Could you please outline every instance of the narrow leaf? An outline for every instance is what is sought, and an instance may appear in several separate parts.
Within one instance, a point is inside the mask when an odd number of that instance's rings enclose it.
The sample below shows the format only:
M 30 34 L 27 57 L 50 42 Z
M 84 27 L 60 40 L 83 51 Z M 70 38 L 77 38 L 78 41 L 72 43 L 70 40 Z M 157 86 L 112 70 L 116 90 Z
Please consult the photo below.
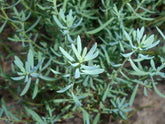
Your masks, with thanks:
M 157 27 L 156 27 L 159 33 L 160 33 L 164 40 L 165 40 L 165 36 L 161 30 Z
M 20 96 L 21 96 L 25 95 L 28 90 L 30 87 L 31 82 L 31 78 L 29 78 L 28 82 L 27 82 L 25 87 L 21 93 Z
M 165 98 L 165 95 L 160 92 L 157 88 L 154 82 L 152 82 L 153 86 L 154 89 L 157 94 L 161 97 Z
M 28 111 L 26 112 L 30 114 L 35 121 L 40 123 L 41 124 L 45 124 L 38 114 L 34 111 L 29 108 L 25 107 L 25 110 Z
M 62 29 L 67 29 L 67 27 L 63 26 L 60 21 L 59 21 L 55 15 L 53 15 L 53 17 L 58 26 Z
M 87 74 L 94 75 L 96 75 L 104 72 L 104 69 L 95 69 L 93 70 L 83 70 L 81 71 Z
M 124 32 L 126 38 L 129 42 L 132 48 L 135 48 L 135 45 L 134 47 L 131 39 L 129 35 L 125 30 Z
M 85 33 L 89 34 L 93 34 L 97 33 L 102 30 L 110 24 L 114 19 L 115 18 L 111 18 L 111 19 L 106 22 L 106 23 L 95 29 L 87 32 Z
M 0 28 L 0 32 L 1 34 L 7 22 L 7 19 Z
M 63 103 L 69 101 L 69 99 L 56 99 L 52 101 L 55 103 Z
M 130 106 L 132 106 L 137 92 L 138 90 L 139 85 L 138 83 L 134 89 L 129 102 Z
M 109 88 L 109 84 L 105 91 L 103 96 L 102 99 L 103 103 L 106 99 L 108 94 Z
M 88 75 L 83 82 L 83 85 L 86 87 L 88 85 L 88 81 L 89 77 Z
M 72 57 L 61 47 L 59 47 L 61 52 L 62 52 L 63 55 L 71 61 L 75 61 L 73 57 Z
M 79 55 L 81 55 L 82 48 L 80 36 L 78 36 L 77 39 L 77 47 Z
M 28 53 L 28 55 L 27 60 L 31 68 L 35 67 L 34 66 L 34 58 L 32 50 L 30 49 Z
M 14 62 L 18 68 L 21 68 L 19 69 L 23 72 L 25 72 L 25 69 L 24 69 L 22 61 L 18 58 L 20 57 L 15 56 L 14 58 L 15 58 Z
M 14 80 L 21 80 L 26 76 L 21 76 L 19 77 L 10 77 Z
M 59 93 L 62 93 L 66 91 L 72 87 L 74 85 L 72 84 L 69 85 L 64 88 L 55 92 Z
M 82 110 L 83 116 L 84 124 L 90 124 L 89 117 L 89 115 L 87 111 L 81 107 L 80 106 L 81 112 Z
M 81 103 L 77 97 L 73 92 L 71 92 L 72 94 L 73 99 L 75 102 L 75 103 L 77 106 L 81 106 L 82 104 Z
M 132 67 L 135 71 L 141 75 L 148 75 L 149 73 L 150 72 L 146 72 L 142 71 L 138 68 L 137 67 L 131 59 L 130 57 L 129 59 L 130 63 Z
M 76 48 L 74 44 L 70 45 L 72 46 L 72 49 L 78 60 L 80 60 L 80 55 Z
M 38 90 L 39 79 L 37 79 L 35 83 L 34 91 L 33 92 L 32 99 L 33 99 L 37 96 Z
M 55 81 L 57 79 L 55 78 L 48 77 L 46 76 L 41 75 L 39 76 L 42 80 L 51 81 Z
M 121 53 L 122 56 L 126 58 L 131 56 L 133 53 L 134 52 L 129 52 L 131 53 L 127 53 L 123 54 Z
M 80 73 L 79 68 L 76 68 L 75 74 L 74 78 L 75 76 L 76 79 L 80 77 Z
M 98 124 L 100 117 L 100 113 L 98 113 L 95 118 L 93 122 L 93 124 Z
M 39 16 L 35 23 L 24 32 L 26 33 L 32 30 L 39 22 L 41 18 L 41 16 Z
M 60 72 L 53 70 L 55 69 L 49 69 L 55 74 L 62 74 Z

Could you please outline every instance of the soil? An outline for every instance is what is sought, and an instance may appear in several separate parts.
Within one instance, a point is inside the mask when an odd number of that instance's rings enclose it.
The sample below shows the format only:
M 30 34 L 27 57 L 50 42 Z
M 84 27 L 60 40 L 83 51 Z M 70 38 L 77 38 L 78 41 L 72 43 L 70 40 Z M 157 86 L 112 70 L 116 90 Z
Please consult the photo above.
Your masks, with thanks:
M 138 93 L 134 102 L 133 109 L 134 107 L 134 111 L 135 110 L 141 107 L 145 107 L 144 108 L 136 112 L 135 115 L 130 118 L 128 122 L 130 123 L 128 124 L 165 124 L 165 117 L 164 119 L 165 113 L 165 99 L 159 96 L 153 91 L 148 92 L 148 96 L 147 97 L 143 95 L 143 89 L 139 89 Z M 165 93 L 165 81 L 159 83 L 158 88 L 164 95 Z

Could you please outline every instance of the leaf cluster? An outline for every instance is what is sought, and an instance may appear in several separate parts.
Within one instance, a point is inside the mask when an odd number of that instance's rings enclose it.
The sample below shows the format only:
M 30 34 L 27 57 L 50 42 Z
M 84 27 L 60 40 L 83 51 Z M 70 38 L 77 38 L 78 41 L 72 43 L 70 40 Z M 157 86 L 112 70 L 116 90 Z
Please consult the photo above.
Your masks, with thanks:
M 165 11 L 157 9 L 161 6 L 164 6 L 164 3 L 160 1 L 142 1 L 138 0 L 134 1 L 128 0 L 115 1 L 111 0 L 77 0 L 45 0 L 47 1 L 35 0 L 33 2 L 26 0 L 14 0 L 10 3 L 4 0 L 0 0 L 0 23 L 1 21 L 0 33 L 3 33 L 9 24 L 13 31 L 7 38 L 1 40 L 7 40 L 11 43 L 16 42 L 21 45 L 22 51 L 14 56 L 12 66 L 12 76 L 2 73 L 3 77 L 8 78 L 4 88 L 12 94 L 14 100 L 17 100 L 16 104 L 9 107 L 6 106 L 6 98 L 1 99 L 0 119 L 12 122 L 35 123 L 43 124 L 59 122 L 66 119 L 73 118 L 75 113 L 82 113 L 84 123 L 87 124 L 91 123 L 96 124 L 102 121 L 102 115 L 105 114 L 114 120 L 126 120 L 139 88 L 143 87 L 144 95 L 153 90 L 160 96 L 165 98 L 165 95 L 160 92 L 157 87 L 159 81 L 165 78 L 165 74 L 163 71 L 165 63 L 165 59 L 163 55 L 155 52 L 160 47 L 161 39 L 156 37 L 158 36 L 149 31 L 154 27 L 165 41 L 165 34 L 156 26 L 165 25 L 162 16 Z M 12 107 L 20 105 L 17 111 L 13 112 Z M 148 28 L 148 24 L 154 26 Z M 157 22 L 158 16 L 161 21 Z

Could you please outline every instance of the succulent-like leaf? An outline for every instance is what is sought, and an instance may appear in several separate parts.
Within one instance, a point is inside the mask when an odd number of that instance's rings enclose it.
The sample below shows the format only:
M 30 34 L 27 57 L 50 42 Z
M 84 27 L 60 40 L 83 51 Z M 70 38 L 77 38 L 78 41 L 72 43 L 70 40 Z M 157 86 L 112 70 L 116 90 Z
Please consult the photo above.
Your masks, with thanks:
M 21 96 L 25 95 L 28 90 L 29 90 L 31 82 L 31 78 L 29 78 L 27 83 L 26 84 L 26 85 L 20 95 Z
M 104 69 L 94 69 L 92 70 L 81 70 L 83 73 L 91 75 L 97 75 L 104 72 Z
M 80 56 L 81 54 L 82 48 L 80 36 L 78 36 L 77 39 L 77 49 Z
M 66 91 L 72 87 L 74 85 L 72 84 L 69 85 L 64 88 L 55 92 L 59 93 L 62 93 Z
M 75 61 L 73 57 L 72 57 L 61 47 L 59 47 L 61 52 L 62 52 L 63 55 L 71 61 Z
M 53 17 L 57 25 L 62 29 L 67 29 L 67 27 L 63 26 L 60 21 L 59 21 L 55 15 L 53 15 Z
M 76 79 L 80 77 L 80 72 L 79 68 L 76 68 L 75 74 L 74 78 L 75 76 Z

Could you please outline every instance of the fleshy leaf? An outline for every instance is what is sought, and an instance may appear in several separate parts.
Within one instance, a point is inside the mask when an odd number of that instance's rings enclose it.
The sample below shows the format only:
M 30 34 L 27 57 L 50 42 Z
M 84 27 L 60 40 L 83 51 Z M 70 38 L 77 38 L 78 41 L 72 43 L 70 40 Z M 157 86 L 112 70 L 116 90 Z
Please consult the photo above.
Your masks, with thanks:
M 104 72 L 104 69 L 95 69 L 91 70 L 82 70 L 82 72 L 86 73 L 84 74 L 96 75 Z
M 61 52 L 62 52 L 63 55 L 71 61 L 75 61 L 73 57 L 72 57 L 61 47 L 59 47 Z
M 63 26 L 60 21 L 59 21 L 55 15 L 53 15 L 53 17 L 58 26 L 62 29 L 67 29 L 67 27 Z
M 74 85 L 72 84 L 69 85 L 64 88 L 55 92 L 59 93 L 62 93 L 66 91 L 72 87 Z
M 80 77 L 80 73 L 79 68 L 76 68 L 75 75 L 75 77 L 76 79 Z

